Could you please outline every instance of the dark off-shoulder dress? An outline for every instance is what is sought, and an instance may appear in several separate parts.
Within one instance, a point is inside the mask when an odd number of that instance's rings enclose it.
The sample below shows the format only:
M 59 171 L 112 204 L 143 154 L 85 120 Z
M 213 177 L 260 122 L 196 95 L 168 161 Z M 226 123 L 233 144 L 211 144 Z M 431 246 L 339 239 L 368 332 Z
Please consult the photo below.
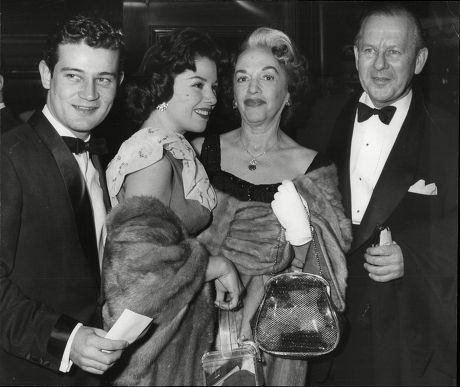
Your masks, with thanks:
M 219 135 L 214 134 L 205 138 L 202 146 L 200 159 L 205 168 L 211 183 L 214 187 L 242 201 L 258 201 L 266 203 L 270 203 L 273 199 L 274 194 L 277 192 L 278 186 L 282 183 L 266 184 L 253 184 L 241 179 L 234 175 L 221 169 L 221 157 L 220 140 Z M 310 172 L 320 167 L 330 165 L 332 162 L 323 155 L 318 153 L 308 168 L 305 173 Z

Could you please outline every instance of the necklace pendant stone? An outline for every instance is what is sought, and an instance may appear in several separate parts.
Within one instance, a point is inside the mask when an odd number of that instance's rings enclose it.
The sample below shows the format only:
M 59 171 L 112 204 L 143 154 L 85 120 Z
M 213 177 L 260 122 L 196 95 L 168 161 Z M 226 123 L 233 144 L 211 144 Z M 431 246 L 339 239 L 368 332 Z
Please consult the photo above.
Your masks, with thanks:
M 256 165 L 257 163 L 255 159 L 251 159 L 253 160 L 250 160 L 248 167 L 248 169 L 252 171 L 256 170 Z

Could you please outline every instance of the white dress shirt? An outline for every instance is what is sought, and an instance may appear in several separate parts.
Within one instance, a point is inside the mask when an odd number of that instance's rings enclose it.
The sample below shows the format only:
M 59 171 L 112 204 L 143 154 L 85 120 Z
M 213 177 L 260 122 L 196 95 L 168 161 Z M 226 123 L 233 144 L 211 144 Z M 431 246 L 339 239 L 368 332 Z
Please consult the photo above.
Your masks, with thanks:
M 105 223 L 106 211 L 103 199 L 103 192 L 100 184 L 99 175 L 90 158 L 88 152 L 77 154 L 73 154 L 79 166 L 86 183 L 88 190 L 92 207 L 96 234 L 96 238 L 99 256 L 99 263 L 101 267 L 106 234 Z M 45 116 L 50 122 L 60 136 L 76 137 L 73 133 L 54 117 L 46 104 L 42 111 Z M 61 361 L 60 372 L 69 372 L 72 364 L 69 358 L 71 345 L 74 337 L 77 331 L 82 324 L 78 323 L 70 335 Z M 90 137 L 89 135 L 86 141 L 89 141 Z
M 351 210 L 352 214 L 352 223 L 358 225 L 360 224 L 368 205 L 375 187 L 408 112 L 412 97 L 412 90 L 406 96 L 390 105 L 396 107 L 396 111 L 389 125 L 382 123 L 377 115 L 373 115 L 367 120 L 360 123 L 357 120 L 357 113 L 355 118 L 351 148 L 350 163 Z M 365 91 L 358 100 L 374 109 L 375 107 Z

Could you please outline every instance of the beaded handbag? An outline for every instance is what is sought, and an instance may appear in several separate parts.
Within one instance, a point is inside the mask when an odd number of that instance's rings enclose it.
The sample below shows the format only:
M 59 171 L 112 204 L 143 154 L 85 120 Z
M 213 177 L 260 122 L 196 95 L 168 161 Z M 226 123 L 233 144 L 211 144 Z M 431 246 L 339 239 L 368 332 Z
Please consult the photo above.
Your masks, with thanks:
M 341 335 L 341 326 L 340 315 L 337 311 L 331 296 L 331 289 L 328 281 L 323 277 L 320 260 L 319 242 L 315 231 L 312 226 L 312 245 L 319 269 L 319 274 L 315 274 L 303 272 L 292 272 L 279 274 L 268 280 L 265 285 L 265 294 L 255 316 L 254 327 L 254 340 L 262 351 L 278 356 L 292 358 L 312 358 L 332 352 L 338 345 Z

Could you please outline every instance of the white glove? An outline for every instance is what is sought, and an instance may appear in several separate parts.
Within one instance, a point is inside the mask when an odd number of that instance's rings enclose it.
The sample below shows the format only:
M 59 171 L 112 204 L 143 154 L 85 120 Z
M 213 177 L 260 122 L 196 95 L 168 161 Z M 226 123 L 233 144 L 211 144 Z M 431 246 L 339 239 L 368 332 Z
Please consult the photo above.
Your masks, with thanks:
M 275 215 L 280 223 L 286 230 L 285 236 L 287 241 L 294 246 L 300 246 L 312 240 L 310 225 L 308 214 L 309 214 L 308 205 L 298 193 L 292 181 L 284 180 L 278 188 L 278 192 L 275 193 L 271 206 Z

